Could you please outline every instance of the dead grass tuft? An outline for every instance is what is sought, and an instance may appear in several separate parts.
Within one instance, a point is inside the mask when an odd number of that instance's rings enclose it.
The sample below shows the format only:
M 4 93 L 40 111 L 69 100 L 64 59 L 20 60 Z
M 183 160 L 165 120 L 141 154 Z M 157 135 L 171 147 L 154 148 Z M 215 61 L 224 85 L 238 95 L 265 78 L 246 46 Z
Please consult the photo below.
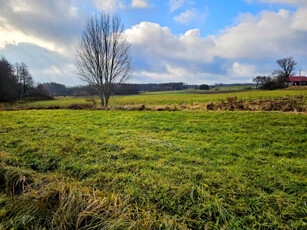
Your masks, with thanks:
M 117 194 L 113 191 L 107 192 L 101 192 L 91 188 L 82 186 L 81 183 L 66 180 L 53 175 L 43 175 L 31 170 L 26 170 L 22 168 L 9 166 L 1 162 L 0 173 L 0 191 L 9 197 L 4 207 L 4 212 L 0 213 L 0 227 L 7 229 L 62 229 L 66 230 L 73 229 L 156 229 L 162 226 L 175 229 L 176 228 L 186 229 L 183 225 L 170 219 L 168 216 L 162 216 L 154 210 L 148 211 L 138 207 L 132 198 L 121 194 Z

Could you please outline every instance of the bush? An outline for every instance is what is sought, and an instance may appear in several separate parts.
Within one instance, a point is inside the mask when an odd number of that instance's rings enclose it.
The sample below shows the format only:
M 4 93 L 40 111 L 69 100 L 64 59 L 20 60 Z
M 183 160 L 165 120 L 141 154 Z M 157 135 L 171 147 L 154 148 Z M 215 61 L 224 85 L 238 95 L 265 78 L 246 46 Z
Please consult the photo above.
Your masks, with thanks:
M 271 79 L 263 83 L 260 88 L 266 90 L 272 90 L 285 88 L 285 86 L 286 86 L 284 81 L 280 79 L 276 78 L 277 79 Z
M 273 90 L 278 88 L 277 85 L 276 81 L 272 80 L 270 81 L 268 81 L 262 84 L 260 88 L 266 90 Z
M 201 85 L 200 85 L 199 89 L 202 90 L 209 90 L 210 89 L 209 85 L 203 84 Z

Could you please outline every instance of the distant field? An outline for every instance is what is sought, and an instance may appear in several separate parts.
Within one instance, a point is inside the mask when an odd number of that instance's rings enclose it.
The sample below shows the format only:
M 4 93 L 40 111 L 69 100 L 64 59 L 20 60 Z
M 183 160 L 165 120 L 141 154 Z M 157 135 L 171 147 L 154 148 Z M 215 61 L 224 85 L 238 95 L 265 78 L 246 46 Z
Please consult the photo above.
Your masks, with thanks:
M 264 91 L 253 91 L 248 91 L 232 93 L 210 94 L 177 93 L 167 94 L 162 93 L 153 95 L 140 95 L 120 97 L 113 97 L 110 103 L 114 105 L 123 104 L 135 104 L 156 105 L 179 104 L 203 103 L 212 102 L 216 102 L 222 100 L 226 100 L 227 97 L 236 97 L 240 100 L 268 99 L 269 98 L 278 98 L 283 97 L 287 95 L 292 96 L 299 95 L 304 94 L 302 95 L 307 95 L 307 90 L 297 91 L 299 90 L 292 90 Z
M 220 87 L 210 88 L 210 90 L 200 90 L 192 88 L 187 89 L 183 90 L 166 91 L 148 92 L 143 92 L 142 94 L 146 95 L 159 94 L 163 93 L 164 94 L 182 93 L 204 93 L 213 92 L 226 91 L 243 90 L 248 90 L 255 87 L 255 85 L 245 85 L 233 86 L 229 86 L 225 85 Z
M 225 85 L 223 86 L 215 86 L 214 88 L 210 88 L 210 91 L 224 91 L 241 90 L 251 89 L 257 86 L 255 85 L 243 85 L 231 86 Z
M 56 226 L 63 229 L 90 228 L 125 229 L 129 227 L 133 229 L 189 229 L 306 229 L 307 157 L 307 119 L 306 115 L 268 112 L 155 112 L 44 110 L 0 112 L 0 182 L 0 218 L 3 229 L 15 228 L 52 229 Z M 162 95 L 157 98 L 149 96 L 118 97 L 113 99 L 111 103 L 179 103 L 183 101 L 189 104 L 193 99 L 202 101 L 217 100 L 230 95 L 167 95 Z M 275 92 L 246 92 L 238 95 L 242 98 L 256 98 L 298 93 L 296 92 L 273 91 Z
M 137 95 L 127 96 L 117 96 L 111 97 L 110 101 L 110 105 L 136 105 L 140 104 L 149 105 L 161 105 L 180 104 L 203 103 L 212 102 L 216 102 L 222 100 L 226 100 L 227 97 L 236 97 L 240 100 L 268 99 L 271 98 L 279 98 L 287 96 L 307 95 L 307 90 L 303 89 L 304 90 L 282 90 L 266 91 L 254 90 L 241 92 L 229 93 L 208 94 L 188 93 L 184 91 L 158 92 Z M 93 104 L 90 98 L 78 97 L 59 97 L 55 100 L 45 101 L 38 101 L 34 102 L 10 105 L 9 106 L 27 105 L 32 106 L 62 105 L 79 104 Z M 95 102 L 99 103 L 98 97 Z

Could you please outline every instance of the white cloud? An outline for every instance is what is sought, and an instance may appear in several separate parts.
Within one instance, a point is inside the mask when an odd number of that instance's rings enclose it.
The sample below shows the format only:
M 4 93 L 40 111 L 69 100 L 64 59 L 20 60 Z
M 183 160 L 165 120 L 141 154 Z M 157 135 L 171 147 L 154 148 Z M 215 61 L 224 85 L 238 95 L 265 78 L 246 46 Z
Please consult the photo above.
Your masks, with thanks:
M 140 80 L 142 76 L 149 81 L 181 81 L 199 83 L 205 81 L 206 83 L 248 81 L 259 72 L 270 72 L 275 68 L 274 63 L 277 58 L 292 56 L 300 63 L 297 59 L 307 60 L 307 8 L 301 5 L 296 11 L 280 10 L 276 12 L 264 11 L 256 15 L 250 14 L 242 14 L 237 20 L 236 24 L 221 31 L 217 34 L 209 35 L 205 37 L 201 36 L 200 28 L 189 30 L 182 34 L 176 35 L 167 27 L 162 27 L 158 24 L 147 22 L 139 23 L 126 31 L 127 37 L 131 45 L 132 56 L 135 61 L 135 74 Z M 86 16 L 82 6 L 73 4 L 72 0 L 27 0 L 27 4 L 22 0 L 0 0 L 0 52 L 14 61 L 24 61 L 29 65 L 34 77 L 45 81 L 52 79 L 70 85 L 74 82 L 72 62 L 73 58 L 74 47 L 77 43 Z M 191 13 L 183 13 L 177 17 L 178 22 L 187 23 L 191 21 L 199 11 L 193 9 Z M 120 0 L 111 1 L 105 0 L 102 7 L 112 9 L 123 6 Z M 141 7 L 140 2 L 134 1 L 137 7 Z M 302 70 L 307 68 L 301 65 Z M 265 64 L 269 62 L 273 64 Z
M 226 58 L 245 58 L 254 59 L 273 58 L 284 55 L 289 56 L 304 55 L 304 52 L 307 48 L 307 34 L 306 30 L 302 30 L 301 20 L 307 21 L 307 15 L 296 12 L 293 14 L 289 11 L 285 10 L 281 10 L 277 12 L 263 11 L 259 16 L 255 16 L 248 14 L 240 17 L 238 25 L 229 28 L 221 32 L 219 36 L 216 37 L 216 55 Z
M 11 44 L 17 45 L 21 43 L 27 43 L 36 45 L 52 51 L 58 52 L 64 55 L 70 55 L 72 48 L 77 41 L 81 30 L 80 26 L 85 18 L 85 14 L 78 10 L 80 9 L 69 0 L 58 1 L 54 0 L 43 0 L 39 1 L 33 0 L 28 0 L 27 2 L 19 0 L 0 0 L 0 49 L 3 49 L 6 45 Z
M 137 72 L 136 75 L 146 77 L 151 79 L 154 81 L 161 82 L 183 81 L 183 82 L 187 80 L 186 78 L 188 75 L 188 73 L 186 69 L 182 67 L 174 66 L 170 65 L 172 64 L 166 63 L 161 63 L 164 68 L 165 68 L 165 71 L 161 72 L 152 72 L 144 70 L 140 72 Z
M 297 5 L 307 5 L 307 1 L 305 0 L 245 0 L 248 2 L 252 2 L 259 1 L 264 3 L 279 4 Z
M 0 49 L 1 55 L 5 55 L 12 63 L 19 62 L 25 62 L 29 67 L 35 81 L 40 82 L 53 80 L 70 85 L 80 82 L 75 76 L 70 66 L 73 60 L 73 55 L 75 46 L 79 38 L 83 23 L 86 18 L 86 13 L 81 10 L 83 6 L 82 3 L 75 6 L 75 2 L 70 0 L 64 0 L 60 1 L 56 0 L 29 0 L 25 1 L 21 0 L 0 0 Z
M 202 84 L 204 83 L 209 84 L 213 84 L 219 82 L 225 82 L 225 74 L 220 74 L 212 73 L 204 71 L 200 71 L 196 68 L 188 68 L 184 66 L 173 63 L 165 62 L 161 62 L 157 69 L 150 71 L 146 70 L 136 71 L 134 74 L 143 80 L 138 83 L 144 83 L 144 81 L 149 83 L 156 82 L 191 82 L 191 78 L 194 84 Z M 232 82 L 238 82 L 236 80 Z
M 196 11 L 194 8 L 190 10 L 185 10 L 187 11 L 183 12 L 177 16 L 174 17 L 174 20 L 177 22 L 182 24 L 187 25 L 193 21 L 200 20 L 202 21 L 204 18 L 204 16 L 203 16 Z
M 105 11 L 113 11 L 119 8 L 120 9 L 121 9 L 125 8 L 124 3 L 122 1 L 118 0 L 93 0 L 94 5 L 99 9 Z
M 131 3 L 129 7 L 128 2 L 126 6 L 123 0 L 92 0 L 94 4 L 99 10 L 106 11 L 114 11 L 118 9 L 126 9 L 130 7 L 133 8 L 147 8 L 151 6 L 148 4 L 148 0 L 131 0 Z
M 148 8 L 149 6 L 148 2 L 146 1 L 148 0 L 132 0 L 131 6 L 133 7 L 131 8 Z
M 277 58 L 292 56 L 297 59 L 306 60 L 307 56 L 305 50 L 307 50 L 307 32 L 306 28 L 307 14 L 305 8 L 301 8 L 294 12 L 286 10 L 279 10 L 278 12 L 264 11 L 258 15 L 244 14 L 239 17 L 235 26 L 229 27 L 221 31 L 216 35 L 210 35 L 206 37 L 201 37 L 199 29 L 188 30 L 186 33 L 179 35 L 174 35 L 169 28 L 148 22 L 143 22 L 134 26 L 126 31 L 128 40 L 132 45 L 133 56 L 141 60 L 146 63 L 144 68 L 138 67 L 136 75 L 150 77 L 156 81 L 165 79 L 169 79 L 173 76 L 178 79 L 189 79 L 194 82 L 202 78 L 213 81 L 220 82 L 228 82 L 237 78 L 239 81 L 250 80 L 255 75 L 261 72 L 269 73 L 275 68 L 274 63 Z M 272 64 L 265 64 L 268 62 Z
M 291 25 L 292 29 L 300 31 L 307 31 L 307 8 L 300 8 L 302 9 L 298 9 L 294 16 L 293 21 L 293 23 Z
M 66 64 L 62 66 L 56 66 L 52 65 L 47 67 L 32 71 L 32 74 L 36 76 L 40 76 L 40 80 L 39 78 L 38 81 L 43 82 L 52 82 L 50 81 L 56 82 L 60 82 L 68 86 L 74 86 L 80 84 L 80 82 L 78 78 L 73 74 L 75 70 L 75 66 L 71 64 Z
M 65 53 L 65 49 L 52 41 L 48 41 L 35 36 L 29 35 L 15 29 L 15 28 L 8 25 L 4 25 L 0 26 L 0 39 L 1 37 L 0 44 L 0 50 L 5 48 L 6 45 L 10 44 L 17 45 L 21 43 L 26 43 L 35 44 L 46 49 L 64 54 Z
M 231 68 L 228 69 L 228 72 L 230 76 L 241 77 L 249 77 L 253 76 L 254 73 L 255 75 L 256 69 L 254 65 L 245 65 L 238 62 L 234 62 Z
M 166 27 L 162 27 L 158 24 L 147 22 L 143 22 L 133 27 L 130 29 L 126 30 L 128 40 L 132 45 L 134 49 L 139 49 L 141 53 L 147 56 L 157 55 L 166 57 L 171 58 L 175 58 L 185 60 L 192 60 L 196 61 L 200 60 L 211 61 L 213 57 L 212 54 L 208 56 L 208 53 L 214 44 L 212 40 L 208 39 L 204 39 L 200 37 L 200 31 L 197 29 L 187 31 L 184 35 L 176 36 Z M 206 50 L 206 53 L 201 51 Z
M 126 30 L 127 37 L 132 46 L 132 55 L 137 59 L 139 58 L 148 63 L 150 67 L 142 68 L 137 67 L 135 75 L 143 78 L 152 79 L 147 82 L 165 82 L 172 81 L 197 82 L 202 83 L 205 78 L 207 83 L 214 83 L 218 76 L 223 75 L 221 74 L 211 73 L 201 66 L 204 65 L 214 65 L 213 60 L 213 55 L 210 53 L 214 44 L 212 40 L 201 38 L 199 29 L 190 30 L 180 36 L 176 36 L 166 27 L 162 27 L 156 23 L 144 22 L 134 26 L 130 29 Z M 207 80 L 209 76 L 214 76 L 214 80 Z
M 290 11 L 282 10 L 278 12 L 263 11 L 259 16 L 255 16 L 248 14 L 240 17 L 238 25 L 228 28 L 222 31 L 217 35 L 212 35 L 205 37 L 201 37 L 199 29 L 189 30 L 184 35 L 176 36 L 166 27 L 161 27 L 157 24 L 147 22 L 143 22 L 126 31 L 129 40 L 133 46 L 146 56 L 151 56 L 156 55 L 187 60 L 199 60 L 209 62 L 215 57 L 227 59 L 242 59 L 255 60 L 272 59 L 284 56 L 293 56 L 306 55 L 304 51 L 307 50 L 307 33 L 305 25 L 302 21 L 307 20 L 307 16 L 304 11 L 299 11 L 292 15 Z
M 186 0 L 169 0 L 169 5 L 171 13 L 172 12 L 178 9 L 184 5 L 185 1 Z

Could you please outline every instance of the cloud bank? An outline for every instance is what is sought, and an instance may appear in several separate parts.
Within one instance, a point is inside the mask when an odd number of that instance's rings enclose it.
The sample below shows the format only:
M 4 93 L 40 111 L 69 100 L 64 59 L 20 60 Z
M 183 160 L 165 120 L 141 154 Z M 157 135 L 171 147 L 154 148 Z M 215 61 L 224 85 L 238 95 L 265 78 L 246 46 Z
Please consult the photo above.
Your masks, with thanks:
M 280 10 L 277 12 L 263 11 L 259 15 L 243 14 L 239 17 L 236 25 L 220 31 L 218 35 L 210 35 L 206 37 L 201 37 L 199 29 L 190 30 L 183 34 L 176 36 L 167 28 L 154 23 L 144 22 L 134 26 L 126 31 L 129 42 L 132 44 L 133 54 L 139 58 L 146 57 L 143 64 L 144 68 L 137 66 L 138 74 L 157 79 L 160 73 L 161 79 L 166 81 L 180 79 L 184 81 L 195 80 L 192 82 L 199 82 L 201 79 L 211 83 L 216 80 L 211 81 L 208 77 L 213 76 L 218 76 L 220 81 L 225 81 L 230 82 L 234 80 L 250 81 L 252 77 L 260 73 L 256 69 L 261 69 L 265 73 L 270 73 L 272 66 L 269 67 L 263 66 L 263 61 L 271 61 L 279 58 L 291 56 L 295 57 L 301 60 L 306 60 L 307 40 L 307 30 L 306 26 L 307 16 L 307 8 L 302 8 L 293 13 L 286 10 Z M 214 73 L 207 70 L 214 69 Z
M 293 0 L 292 3 L 298 6 L 295 11 L 281 9 L 275 12 L 271 11 L 263 11 L 256 14 L 240 14 L 236 20 L 236 24 L 221 30 L 216 34 L 202 36 L 199 28 L 188 30 L 181 34 L 174 34 L 171 29 L 152 22 L 141 22 L 126 30 L 127 39 L 131 44 L 131 53 L 134 61 L 135 71 L 132 82 L 158 82 L 181 81 L 189 83 L 242 82 L 250 82 L 252 78 L 258 74 L 270 74 L 275 67 L 274 61 L 278 58 L 293 56 L 300 63 L 307 63 L 307 11 L 303 1 Z M 73 60 L 73 54 L 79 38 L 82 27 L 88 16 L 88 4 L 82 1 L 58 0 L 28 0 L 27 2 L 20 0 L 0 0 L 0 53 L 14 61 L 23 61 L 27 63 L 32 71 L 34 79 L 39 82 L 54 81 L 72 85 L 81 83 L 74 73 Z M 151 2 L 142 0 L 126 1 L 93 1 L 94 6 L 111 10 L 117 8 L 127 9 L 125 7 L 144 8 L 149 7 Z M 181 0 L 169 0 L 170 11 L 176 11 L 184 5 L 185 1 Z M 178 22 L 185 23 L 189 21 L 188 10 L 184 9 L 177 18 Z M 279 3 L 284 3 L 289 1 L 277 0 L 257 0 L 262 2 Z

